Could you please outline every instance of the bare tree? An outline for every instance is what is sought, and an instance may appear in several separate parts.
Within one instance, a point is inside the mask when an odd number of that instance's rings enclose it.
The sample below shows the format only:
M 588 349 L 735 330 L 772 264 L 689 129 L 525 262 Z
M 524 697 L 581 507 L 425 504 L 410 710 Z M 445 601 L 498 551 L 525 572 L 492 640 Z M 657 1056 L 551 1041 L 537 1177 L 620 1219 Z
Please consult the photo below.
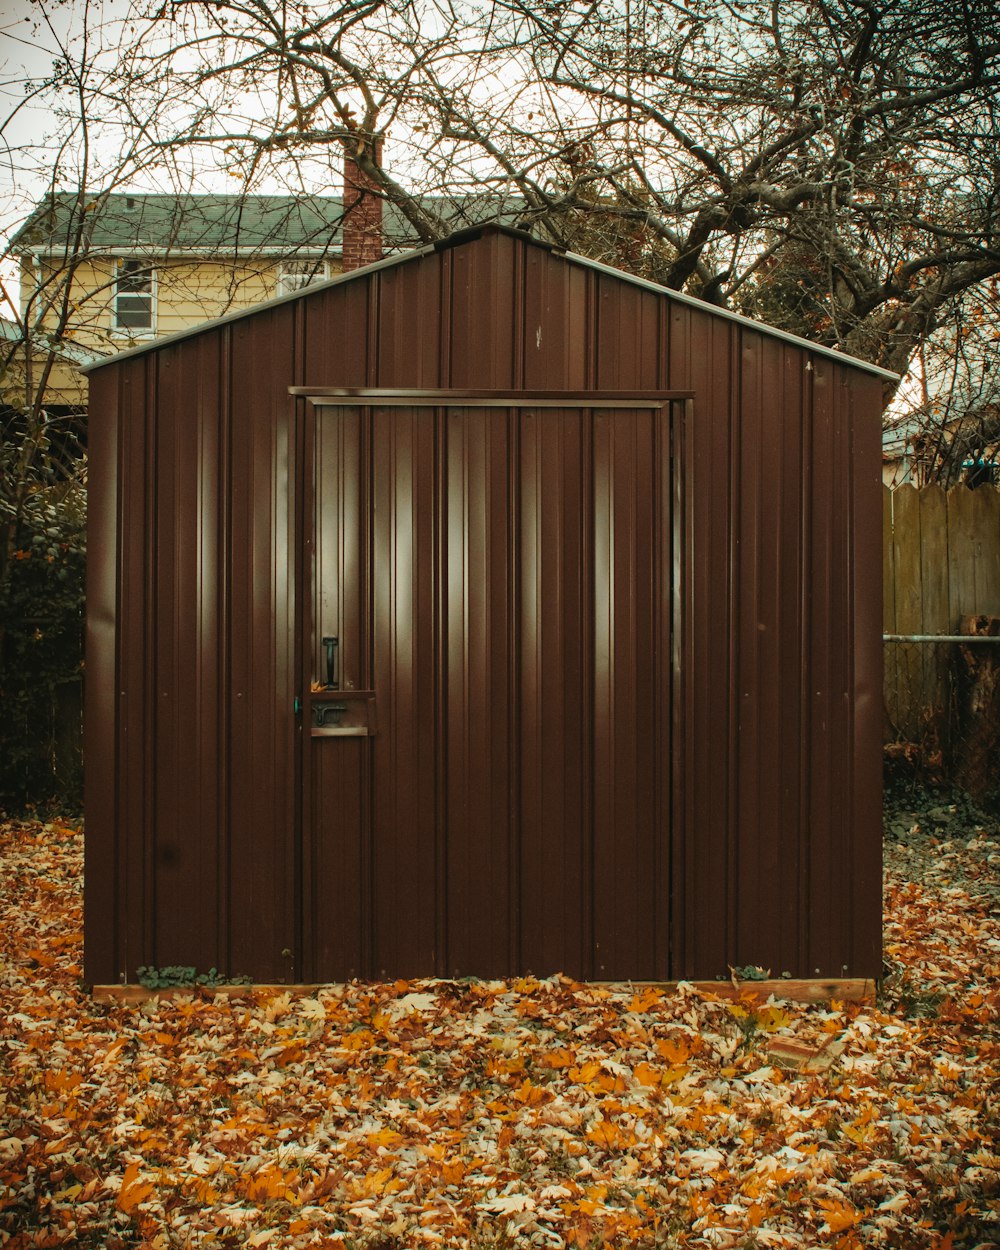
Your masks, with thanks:
M 72 85 L 99 115 L 103 138 L 116 136 L 122 177 L 167 179 L 178 188 L 227 184 L 244 193 L 280 188 L 294 194 L 332 189 L 348 152 L 415 241 L 436 239 L 471 217 L 499 214 L 542 235 L 900 371 L 1000 268 L 1000 163 L 995 95 L 1000 76 L 1000 48 L 991 0 L 686 0 L 618 0 L 608 5 L 582 0 L 348 0 L 330 7 L 315 0 L 134 0 L 123 22 L 90 38 L 87 63 L 105 77 Z M 377 139 L 389 135 L 382 161 Z

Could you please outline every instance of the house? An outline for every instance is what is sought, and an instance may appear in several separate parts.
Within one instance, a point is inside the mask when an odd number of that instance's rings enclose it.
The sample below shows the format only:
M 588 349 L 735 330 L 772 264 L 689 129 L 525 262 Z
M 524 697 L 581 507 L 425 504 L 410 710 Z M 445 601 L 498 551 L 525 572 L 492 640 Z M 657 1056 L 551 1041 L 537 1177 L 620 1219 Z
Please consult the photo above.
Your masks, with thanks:
M 57 361 L 45 403 L 63 408 L 86 406 L 86 385 L 76 366 L 292 292 L 416 243 L 416 234 L 399 210 L 370 193 L 365 177 L 349 158 L 345 163 L 343 193 L 339 196 L 105 193 L 81 195 L 57 192 L 40 204 L 13 237 L 10 252 L 20 260 L 20 317 L 33 343 L 32 355 L 54 349 Z M 470 216 L 494 215 L 504 207 L 468 196 L 467 200 L 427 200 L 436 212 L 459 225 Z
M 808 982 L 808 992 L 860 993 L 881 975 L 881 417 L 884 371 L 500 226 L 466 231 L 105 360 L 89 369 L 91 408 L 87 673 L 86 977 L 94 984 L 130 983 L 141 966 L 182 965 L 270 982 L 564 972 L 583 979 L 722 979 L 747 966 Z
M 98 194 L 81 197 L 58 192 L 39 205 L 12 239 L 11 250 L 20 262 L 21 317 L 40 341 L 46 335 L 62 349 L 65 344 L 96 359 L 288 292 L 342 270 L 344 243 L 344 200 L 340 197 L 249 196 L 208 194 Z M 58 403 L 86 404 L 86 384 L 77 372 L 59 380 Z M 358 257 L 362 263 L 382 255 L 378 240 Z

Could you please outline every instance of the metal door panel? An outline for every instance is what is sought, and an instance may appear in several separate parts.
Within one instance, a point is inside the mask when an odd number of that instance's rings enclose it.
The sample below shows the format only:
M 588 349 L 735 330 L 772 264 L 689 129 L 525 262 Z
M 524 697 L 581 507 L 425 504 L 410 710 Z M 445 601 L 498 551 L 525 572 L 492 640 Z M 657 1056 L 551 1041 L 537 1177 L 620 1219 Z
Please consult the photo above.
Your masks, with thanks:
M 338 691 L 313 693 L 312 703 L 339 704 L 358 732 L 304 730 L 303 941 L 310 978 L 502 975 L 527 971 L 604 978 L 666 976 L 669 898 L 671 669 L 675 495 L 667 414 L 660 407 L 403 406 L 316 407 L 305 444 L 312 494 L 306 521 L 311 616 L 304 647 L 310 684 L 325 684 L 323 637 L 338 636 Z

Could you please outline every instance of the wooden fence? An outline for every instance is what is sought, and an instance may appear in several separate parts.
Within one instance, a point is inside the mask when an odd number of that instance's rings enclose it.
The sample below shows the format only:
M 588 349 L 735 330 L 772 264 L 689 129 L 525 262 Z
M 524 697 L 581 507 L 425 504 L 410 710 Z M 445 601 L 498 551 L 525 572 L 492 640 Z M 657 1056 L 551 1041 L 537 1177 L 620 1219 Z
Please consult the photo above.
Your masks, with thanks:
M 947 492 L 936 486 L 917 488 L 908 485 L 893 490 L 883 487 L 884 585 L 883 629 L 885 633 L 912 634 L 956 634 L 963 616 L 983 614 L 1000 615 L 1000 490 L 986 486 L 971 490 L 961 485 Z
M 883 492 L 883 567 L 884 589 L 883 628 L 886 634 L 915 635 L 955 635 L 966 632 L 969 617 L 1000 617 L 1000 490 L 988 486 L 976 489 L 905 486 Z M 921 743 L 932 751 L 940 744 L 946 759 L 957 738 L 970 732 L 969 690 L 1000 672 L 1000 644 L 947 644 L 898 642 L 885 646 L 885 679 L 886 741 Z

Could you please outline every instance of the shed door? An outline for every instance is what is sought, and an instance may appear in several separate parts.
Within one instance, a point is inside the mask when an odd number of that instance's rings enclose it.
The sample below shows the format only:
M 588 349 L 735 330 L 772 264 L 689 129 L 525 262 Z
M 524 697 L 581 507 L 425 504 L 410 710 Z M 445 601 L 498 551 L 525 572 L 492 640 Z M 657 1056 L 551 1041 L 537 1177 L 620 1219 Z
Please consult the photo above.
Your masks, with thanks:
M 672 629 L 677 502 L 671 455 L 670 405 L 623 408 L 514 406 L 314 407 L 305 439 L 305 656 L 303 728 L 302 967 L 306 980 L 564 972 L 586 978 L 661 978 L 669 975 Z

